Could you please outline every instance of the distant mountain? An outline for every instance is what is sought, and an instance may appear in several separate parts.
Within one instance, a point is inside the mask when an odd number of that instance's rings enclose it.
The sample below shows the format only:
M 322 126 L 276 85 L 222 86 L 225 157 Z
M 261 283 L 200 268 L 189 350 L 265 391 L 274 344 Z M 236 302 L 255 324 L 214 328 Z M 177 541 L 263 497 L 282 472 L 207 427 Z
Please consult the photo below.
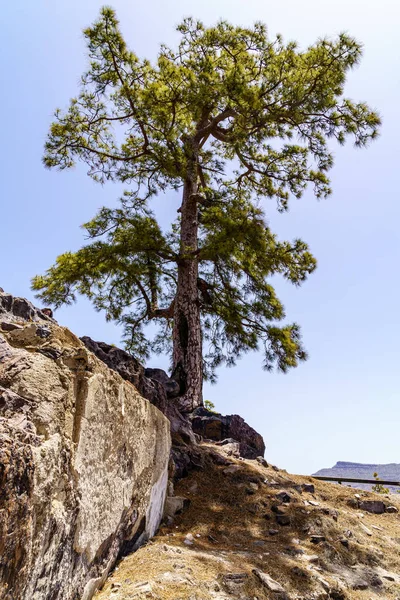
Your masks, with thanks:
M 378 473 L 379 479 L 383 480 L 400 481 L 400 464 L 395 463 L 385 464 L 363 464 L 351 462 L 339 461 L 331 468 L 322 469 L 315 473 L 316 476 L 339 477 L 346 477 L 364 479 L 373 479 L 374 473 Z M 352 487 L 359 487 L 363 489 L 370 489 L 372 486 L 361 484 L 347 484 Z M 400 491 L 400 487 L 391 487 L 392 492 Z

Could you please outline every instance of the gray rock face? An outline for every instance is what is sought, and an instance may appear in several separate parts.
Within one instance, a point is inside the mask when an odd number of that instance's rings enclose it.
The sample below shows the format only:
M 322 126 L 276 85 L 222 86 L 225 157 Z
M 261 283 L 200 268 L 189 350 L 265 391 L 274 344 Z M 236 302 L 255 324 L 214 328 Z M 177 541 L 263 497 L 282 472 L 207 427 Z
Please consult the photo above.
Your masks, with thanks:
M 15 297 L 10 294 L 6 293 L 0 287 L 0 320 L 6 322 L 11 322 L 17 319 L 25 321 L 43 321 L 54 322 L 52 318 L 47 315 L 24 298 Z
M 240 447 L 240 455 L 245 458 L 254 459 L 264 455 L 265 451 L 265 445 L 262 436 L 258 433 L 244 421 L 242 417 L 235 415 L 224 416 L 220 414 L 210 411 L 203 407 L 198 407 L 190 416 L 194 433 L 201 435 L 204 438 L 216 441 L 222 441 L 227 438 L 231 438 L 239 443 Z
M 164 386 L 161 382 L 146 377 L 144 368 L 137 359 L 127 352 L 121 349 L 103 342 L 97 342 L 86 336 L 85 336 L 80 339 L 91 352 L 92 352 L 111 369 L 115 371 L 124 379 L 134 385 L 140 394 L 164 412 L 166 408 L 167 398 Z
M 70 332 L 36 309 L 28 302 L 0 293 L 1 321 L 17 323 L 19 328 L 0 332 L 0 557 L 0 600 L 89 600 L 104 580 L 119 556 L 131 551 L 154 534 L 162 517 L 167 485 L 170 450 L 170 423 L 159 410 L 140 395 L 135 387 L 97 358 Z
M 96 342 L 86 336 L 80 339 L 85 345 L 92 352 L 111 369 L 117 372 L 124 379 L 132 383 L 143 397 L 147 399 L 166 415 L 170 422 L 171 432 L 174 442 L 195 444 L 195 439 L 190 421 L 181 414 L 173 400 L 179 392 L 179 385 L 173 380 L 161 369 L 146 369 L 128 352 L 103 342 Z

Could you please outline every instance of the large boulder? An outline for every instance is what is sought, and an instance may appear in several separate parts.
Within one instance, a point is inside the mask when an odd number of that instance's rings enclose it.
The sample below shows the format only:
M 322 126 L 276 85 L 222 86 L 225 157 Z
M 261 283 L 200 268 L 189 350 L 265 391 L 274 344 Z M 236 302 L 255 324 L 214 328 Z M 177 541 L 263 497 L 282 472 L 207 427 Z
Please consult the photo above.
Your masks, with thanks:
M 170 423 L 157 408 L 142 396 L 135 387 L 91 353 L 78 338 L 26 301 L 0 293 L 0 600 L 89 600 L 120 556 L 133 550 L 155 533 L 162 517 L 167 485 L 170 450 Z
M 89 336 L 85 336 L 80 339 L 85 345 L 91 351 L 110 368 L 117 372 L 121 377 L 134 385 L 142 396 L 146 398 L 166 415 L 170 422 L 172 440 L 175 445 L 195 444 L 196 442 L 190 422 L 186 415 L 182 415 L 174 399 L 179 393 L 179 385 L 161 369 L 144 368 L 135 357 L 121 349 L 103 342 L 94 341 Z
M 198 407 L 190 416 L 194 433 L 199 435 L 206 439 L 217 441 L 222 441 L 228 438 L 231 438 L 239 443 L 239 450 L 242 457 L 250 459 L 254 459 L 260 456 L 264 456 L 265 450 L 265 445 L 262 436 L 246 423 L 243 418 L 238 415 L 232 415 L 224 416 L 209 410 L 203 407 Z

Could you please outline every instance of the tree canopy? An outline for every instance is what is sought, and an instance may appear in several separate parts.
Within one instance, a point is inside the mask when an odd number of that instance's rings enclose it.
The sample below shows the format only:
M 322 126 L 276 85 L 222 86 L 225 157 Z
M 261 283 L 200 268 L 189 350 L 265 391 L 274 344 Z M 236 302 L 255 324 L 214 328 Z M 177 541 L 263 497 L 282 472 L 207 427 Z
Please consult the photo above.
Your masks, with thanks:
M 316 267 L 316 261 L 303 240 L 279 241 L 267 224 L 265 213 L 266 200 L 271 199 L 280 211 L 288 210 L 291 198 L 301 198 L 309 185 L 318 199 L 331 194 L 328 172 L 334 166 L 330 140 L 343 144 L 350 137 L 359 148 L 377 136 L 380 117 L 363 102 L 353 102 L 343 96 L 347 73 L 361 60 L 361 45 L 345 33 L 332 40 L 322 39 L 303 51 L 293 42 L 286 42 L 279 36 L 270 40 L 265 25 L 257 23 L 251 28 L 236 27 L 224 21 L 209 29 L 199 21 L 186 18 L 178 28 L 181 38 L 176 50 L 162 45 L 155 65 L 131 52 L 124 40 L 114 11 L 106 6 L 95 24 L 84 31 L 91 62 L 81 81 L 80 91 L 66 111 L 57 110 L 45 147 L 44 166 L 66 170 L 79 161 L 87 164 L 89 176 L 101 183 L 109 181 L 125 183 L 127 189 L 116 208 L 103 207 L 85 227 L 91 241 L 76 252 L 63 253 L 45 275 L 34 277 L 33 287 L 45 301 L 57 306 L 74 301 L 77 292 L 89 297 L 97 309 L 104 309 L 108 318 L 124 324 L 127 347 L 141 358 L 174 344 L 173 370 L 190 368 L 186 358 L 195 356 L 205 375 L 212 378 L 218 364 L 233 364 L 243 352 L 263 347 L 265 368 L 286 370 L 306 358 L 298 324 L 281 324 L 286 314 L 271 282 L 271 275 L 278 274 L 299 286 Z M 168 191 L 182 193 L 182 205 L 166 233 L 158 224 L 152 199 L 164 193 L 163 202 L 168 200 Z M 144 326 L 152 320 L 161 327 L 154 339 L 147 336 Z M 182 393 L 187 393 L 189 385 L 186 378 Z

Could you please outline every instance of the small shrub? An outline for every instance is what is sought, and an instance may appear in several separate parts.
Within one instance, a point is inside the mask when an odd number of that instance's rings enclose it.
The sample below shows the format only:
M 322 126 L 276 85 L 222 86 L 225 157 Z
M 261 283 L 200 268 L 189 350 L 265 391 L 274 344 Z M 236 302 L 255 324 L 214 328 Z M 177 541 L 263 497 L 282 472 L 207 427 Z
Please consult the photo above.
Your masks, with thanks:
M 380 494 L 387 494 L 389 493 L 389 489 L 385 487 L 380 483 L 376 483 L 376 484 L 372 486 L 372 491 L 373 491 Z M 378 474 L 378 473 L 375 472 L 373 475 L 374 479 L 378 482 L 380 481 Z
M 204 400 L 204 407 L 211 412 L 212 412 L 216 413 L 215 408 L 215 407 L 214 403 L 208 400 Z

